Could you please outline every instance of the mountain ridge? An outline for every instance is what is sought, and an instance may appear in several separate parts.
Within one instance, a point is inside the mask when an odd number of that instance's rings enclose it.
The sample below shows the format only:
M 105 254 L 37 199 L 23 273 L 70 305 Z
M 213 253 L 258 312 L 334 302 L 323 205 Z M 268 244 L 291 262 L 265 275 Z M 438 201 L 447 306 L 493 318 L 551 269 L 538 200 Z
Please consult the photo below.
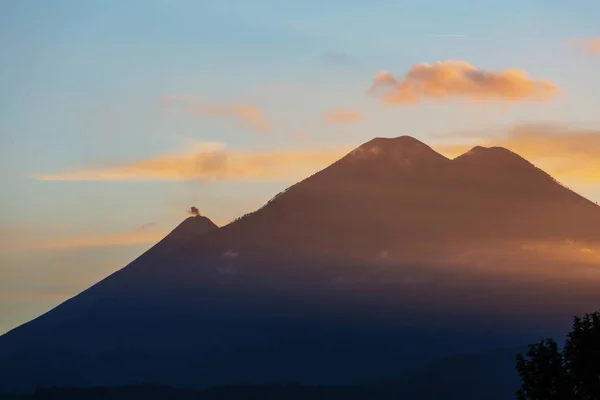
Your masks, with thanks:
M 43 378 L 56 385 L 128 384 L 159 376 L 161 383 L 184 386 L 194 382 L 201 386 L 278 380 L 308 383 L 335 383 L 400 374 L 403 364 L 458 352 L 484 350 L 485 346 L 520 345 L 538 337 L 538 328 L 551 333 L 561 329 L 553 319 L 582 313 L 600 300 L 594 281 L 560 275 L 538 278 L 546 270 L 567 271 L 553 254 L 535 250 L 538 243 L 551 245 L 568 241 L 585 248 L 600 247 L 600 207 L 558 184 L 550 176 L 509 150 L 475 148 L 472 154 L 451 161 L 412 137 L 371 140 L 322 170 L 285 190 L 254 213 L 220 228 L 204 217 L 191 217 L 135 261 L 41 317 L 0 337 L 0 375 L 9 377 L 8 384 L 24 388 Z
M 551 201 L 562 203 L 566 201 L 581 201 L 582 197 L 559 185 L 547 174 L 516 154 L 504 148 L 490 148 L 495 154 L 500 150 L 502 156 L 499 160 L 508 159 L 510 173 L 515 173 L 514 166 L 519 169 L 516 180 L 498 167 L 498 159 L 491 163 L 474 161 L 486 172 L 490 169 L 486 165 L 491 165 L 495 178 L 488 182 L 488 176 L 482 176 L 476 165 L 474 167 L 472 156 L 462 164 L 464 155 L 451 160 L 447 159 L 426 145 L 411 137 L 403 136 L 395 139 L 376 138 L 360 146 L 333 164 L 297 184 L 292 186 L 271 200 L 257 212 L 262 215 L 286 202 L 294 195 L 306 197 L 314 197 L 326 192 L 336 185 L 338 192 L 344 192 L 350 186 L 346 181 L 360 181 L 366 185 L 373 181 L 373 185 L 404 185 L 414 193 L 423 188 L 422 182 L 426 182 L 440 187 L 439 192 L 426 196 L 421 200 L 426 201 L 433 196 L 450 193 L 457 188 L 469 191 L 473 181 L 492 194 L 496 191 L 516 191 L 523 190 L 528 197 L 536 201 L 549 194 L 553 196 L 547 203 Z M 401 164 L 392 169 L 388 162 L 382 167 L 376 153 L 369 150 L 374 145 L 380 146 L 382 141 L 390 143 L 403 143 L 408 142 L 435 157 L 436 163 L 440 161 L 444 163 L 444 170 L 434 169 L 408 168 Z M 360 163 L 352 163 L 354 159 L 363 160 L 364 153 L 371 158 L 373 167 Z M 286 205 L 292 210 L 300 208 L 300 201 L 295 201 L 293 205 Z M 315 187 L 308 194 L 309 189 L 299 187 L 311 184 Z M 452 175 L 462 174 L 451 182 Z M 476 148 L 476 153 L 482 153 L 482 147 Z M 584 204 L 593 205 L 588 199 Z M 533 185 L 529 178 L 536 180 Z M 378 179 L 388 180 L 379 183 Z M 226 231 L 234 228 L 227 226 Z M 381 195 L 389 195 L 389 191 Z M 497 185 L 503 185 L 499 190 Z M 454 201 L 460 202 L 461 198 Z M 382 192 L 387 191 L 383 187 Z

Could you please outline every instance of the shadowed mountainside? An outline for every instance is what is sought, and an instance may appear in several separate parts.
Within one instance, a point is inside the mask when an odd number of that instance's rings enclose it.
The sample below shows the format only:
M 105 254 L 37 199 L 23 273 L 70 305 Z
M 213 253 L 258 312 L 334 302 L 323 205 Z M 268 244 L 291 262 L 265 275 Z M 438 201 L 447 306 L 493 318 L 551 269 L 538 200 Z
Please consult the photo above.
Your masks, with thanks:
M 406 400 L 437 400 L 441 398 L 449 400 L 507 400 L 512 399 L 520 380 L 514 368 L 516 354 L 524 349 L 504 349 L 483 354 L 458 356 L 436 362 L 397 378 L 385 381 L 349 386 L 312 386 L 293 384 L 236 385 L 204 389 L 176 389 L 163 386 L 145 385 L 126 387 L 82 388 L 37 388 L 34 394 L 22 397 L 23 399 L 56 400 L 84 399 L 89 400 L 115 400 L 158 399 L 179 400 L 246 399 L 250 398 L 283 400 L 290 399 L 365 400 L 388 400 L 400 398 Z M 5 399 L 0 394 L 0 400 Z

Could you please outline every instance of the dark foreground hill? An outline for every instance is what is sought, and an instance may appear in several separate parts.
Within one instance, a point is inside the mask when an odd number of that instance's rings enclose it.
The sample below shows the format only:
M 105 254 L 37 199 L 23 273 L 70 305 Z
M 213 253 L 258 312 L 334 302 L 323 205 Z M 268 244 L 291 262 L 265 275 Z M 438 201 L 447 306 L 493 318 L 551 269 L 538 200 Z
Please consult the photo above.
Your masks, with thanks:
M 205 400 L 245 400 L 250 399 L 275 400 L 389 400 L 437 400 L 441 399 L 454 400 L 511 400 L 519 384 L 519 380 L 514 368 L 516 353 L 525 349 L 507 349 L 478 355 L 464 355 L 442 360 L 411 372 L 401 377 L 381 382 L 347 386 L 313 386 L 294 384 L 237 385 L 206 389 L 180 389 L 157 385 L 144 385 L 125 387 L 69 388 L 37 388 L 34 394 L 18 398 L 36 400 Z M 9 398 L 0 396 L 0 400 L 8 400 Z
M 210 387 L 243 383 L 296 382 L 307 385 L 346 385 L 401 375 L 448 356 L 533 342 L 547 335 L 558 337 L 568 328 L 561 321 L 596 307 L 600 297 L 596 251 L 600 251 L 600 207 L 558 184 L 552 177 L 507 149 L 478 147 L 451 161 L 412 137 L 393 139 L 375 139 L 357 148 L 333 165 L 282 192 L 261 209 L 220 229 L 198 216 L 188 220 L 155 247 L 134 262 L 46 314 L 0 337 L 0 391 L 30 391 L 36 386 L 101 386 L 134 385 L 150 382 L 178 387 Z

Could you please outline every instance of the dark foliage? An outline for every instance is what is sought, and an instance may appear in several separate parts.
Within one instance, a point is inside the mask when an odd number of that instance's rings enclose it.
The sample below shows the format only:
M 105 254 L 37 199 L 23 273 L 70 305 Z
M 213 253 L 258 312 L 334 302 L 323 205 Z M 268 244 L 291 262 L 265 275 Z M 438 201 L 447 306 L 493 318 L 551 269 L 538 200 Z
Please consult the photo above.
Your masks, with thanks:
M 600 399 L 600 311 L 593 314 L 588 314 L 581 318 L 575 318 L 572 331 L 569 334 L 565 344 L 564 353 L 566 367 L 573 379 L 575 389 L 580 399 Z
M 568 336 L 562 351 L 558 349 L 558 345 L 553 339 L 547 339 L 538 344 L 531 345 L 525 356 L 518 354 L 516 367 L 521 378 L 521 387 L 517 393 L 517 398 L 521 400 L 593 400 L 600 399 L 600 311 L 592 314 L 586 314 L 583 318 L 575 317 L 572 329 Z
M 519 354 L 517 357 L 517 369 L 521 377 L 522 383 L 521 387 L 517 393 L 518 400 L 560 400 L 572 398 L 572 385 L 565 367 L 564 358 L 558 349 L 558 345 L 553 339 L 546 339 L 538 344 L 530 345 L 528 351 L 525 356 Z

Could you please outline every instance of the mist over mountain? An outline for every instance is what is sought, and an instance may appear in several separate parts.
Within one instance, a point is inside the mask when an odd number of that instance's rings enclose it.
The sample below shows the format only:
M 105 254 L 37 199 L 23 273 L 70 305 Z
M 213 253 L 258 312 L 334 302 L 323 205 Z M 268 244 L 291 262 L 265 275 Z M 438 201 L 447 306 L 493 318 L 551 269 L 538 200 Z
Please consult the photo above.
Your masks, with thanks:
M 597 307 L 600 255 L 600 207 L 573 192 L 518 155 L 506 149 L 477 147 L 451 161 L 412 137 L 404 136 L 392 139 L 377 138 L 367 142 L 327 168 L 280 193 L 262 208 L 220 229 L 203 216 L 190 217 L 154 247 L 127 266 L 44 315 L 0 337 L 0 391 L 30 390 L 35 384 L 84 386 L 152 383 L 202 387 L 239 383 L 294 382 L 313 384 L 347 384 L 395 376 L 447 356 L 505 346 L 520 346 L 555 332 L 561 335 L 570 316 Z

